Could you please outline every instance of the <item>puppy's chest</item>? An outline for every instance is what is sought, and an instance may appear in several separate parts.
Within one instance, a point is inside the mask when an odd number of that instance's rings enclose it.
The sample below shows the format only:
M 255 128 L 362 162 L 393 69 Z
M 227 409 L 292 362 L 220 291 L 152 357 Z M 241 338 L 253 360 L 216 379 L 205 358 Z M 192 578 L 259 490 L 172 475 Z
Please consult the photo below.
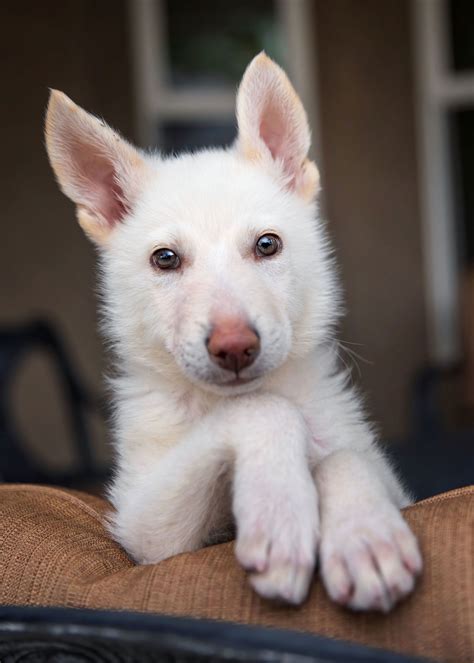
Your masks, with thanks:
M 118 441 L 122 458 L 134 463 L 147 462 L 156 460 L 167 450 L 176 445 L 209 410 L 209 406 L 205 400 L 197 398 L 191 391 L 177 394 L 172 394 L 159 390 L 154 390 L 121 400 L 118 406 L 119 410 Z

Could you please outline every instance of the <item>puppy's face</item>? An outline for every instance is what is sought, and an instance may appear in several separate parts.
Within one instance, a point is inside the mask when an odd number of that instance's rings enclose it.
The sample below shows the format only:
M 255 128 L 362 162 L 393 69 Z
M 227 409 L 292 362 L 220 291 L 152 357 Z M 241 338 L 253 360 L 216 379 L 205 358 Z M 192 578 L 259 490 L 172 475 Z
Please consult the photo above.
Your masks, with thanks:
M 176 370 L 201 387 L 226 394 L 239 393 L 258 387 L 266 375 L 283 364 L 289 355 L 302 355 L 323 337 L 336 312 L 335 289 L 327 259 L 324 234 L 317 222 L 314 201 L 318 186 L 317 169 L 307 158 L 309 132 L 303 108 L 281 69 L 262 54 L 251 63 L 242 81 L 237 100 L 239 136 L 233 149 L 208 151 L 165 160 L 140 154 L 100 121 L 85 113 L 60 93 L 53 93 L 47 117 L 47 141 L 49 156 L 63 190 L 77 203 L 80 224 L 101 248 L 107 327 L 122 360 L 174 376 Z

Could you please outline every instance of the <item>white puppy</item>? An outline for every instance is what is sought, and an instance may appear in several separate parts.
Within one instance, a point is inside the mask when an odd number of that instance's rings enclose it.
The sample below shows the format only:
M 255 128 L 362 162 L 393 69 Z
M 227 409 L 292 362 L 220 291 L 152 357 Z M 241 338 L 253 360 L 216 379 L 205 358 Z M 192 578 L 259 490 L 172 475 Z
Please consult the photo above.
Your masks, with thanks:
M 236 555 L 259 595 L 300 604 L 307 594 L 317 557 L 328 594 L 336 601 L 355 609 L 387 610 L 411 590 L 422 565 L 417 543 L 398 510 L 410 502 L 378 448 L 356 395 L 338 366 L 334 327 L 340 311 L 340 297 L 325 229 L 317 215 L 318 170 L 307 158 L 311 137 L 304 109 L 283 71 L 262 53 L 247 68 L 237 95 L 238 139 L 230 149 L 214 149 L 165 159 L 139 152 L 98 119 L 86 113 L 60 92 L 52 92 L 45 131 L 49 156 L 62 190 L 76 203 L 79 223 L 100 249 L 105 327 L 117 355 L 115 441 L 118 462 L 110 495 L 115 508 L 112 533 L 138 563 L 151 563 L 204 546 L 234 522 L 237 530 Z

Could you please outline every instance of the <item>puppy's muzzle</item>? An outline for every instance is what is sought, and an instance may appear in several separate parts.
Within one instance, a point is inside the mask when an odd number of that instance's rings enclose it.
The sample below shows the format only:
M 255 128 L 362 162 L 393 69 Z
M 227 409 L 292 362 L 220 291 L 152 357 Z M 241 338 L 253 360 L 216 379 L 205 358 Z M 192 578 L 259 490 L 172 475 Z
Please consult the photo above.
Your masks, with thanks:
M 239 319 L 227 318 L 221 320 L 213 325 L 211 333 L 206 342 L 207 349 L 211 360 L 224 369 L 233 372 L 238 376 L 239 372 L 251 365 L 254 362 L 260 351 L 260 339 L 257 331 L 249 326 L 246 322 Z

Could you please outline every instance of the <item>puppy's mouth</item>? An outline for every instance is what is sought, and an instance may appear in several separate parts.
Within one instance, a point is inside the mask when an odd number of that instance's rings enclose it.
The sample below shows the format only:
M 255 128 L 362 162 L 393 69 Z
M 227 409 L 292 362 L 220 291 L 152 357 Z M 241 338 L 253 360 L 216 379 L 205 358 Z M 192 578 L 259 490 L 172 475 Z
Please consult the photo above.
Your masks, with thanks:
M 230 380 L 223 383 L 219 383 L 221 387 L 222 386 L 231 386 L 229 387 L 237 386 L 246 385 L 251 383 L 257 380 L 257 376 L 251 377 L 242 377 L 238 375 L 236 375 L 236 377 Z
M 243 377 L 238 374 L 226 380 L 218 379 L 206 380 L 200 383 L 204 386 L 205 385 L 208 389 L 216 393 L 227 394 L 235 394 L 246 393 L 257 388 L 261 384 L 263 377 L 261 374 L 250 377 Z

